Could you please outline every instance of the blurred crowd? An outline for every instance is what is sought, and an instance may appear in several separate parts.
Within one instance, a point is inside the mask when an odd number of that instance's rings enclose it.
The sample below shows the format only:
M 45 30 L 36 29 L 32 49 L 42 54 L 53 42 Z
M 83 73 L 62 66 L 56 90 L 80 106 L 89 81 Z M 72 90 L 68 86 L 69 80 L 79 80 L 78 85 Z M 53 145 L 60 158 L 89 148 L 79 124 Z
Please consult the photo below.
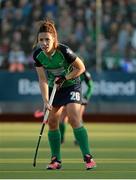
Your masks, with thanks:
M 119 70 L 127 72 L 136 72 L 136 0 L 103 0 L 103 11 L 102 24 L 101 45 L 103 68 L 103 69 L 112 70 Z
M 36 36 L 38 25 L 38 21 L 47 18 L 53 19 L 57 28 L 60 42 L 70 46 L 72 50 L 76 52 L 79 56 L 83 58 L 86 65 L 87 69 L 96 69 L 96 41 L 97 37 L 96 32 L 96 0 L 57 0 L 0 0 L 1 4 L 0 19 L 0 23 L 1 27 L 0 32 L 0 69 L 8 69 L 11 73 L 16 71 L 21 72 L 28 69 L 33 69 L 32 48 Z M 102 0 L 102 9 L 100 42 L 100 49 L 102 57 L 102 70 L 133 72 L 136 72 L 136 0 Z

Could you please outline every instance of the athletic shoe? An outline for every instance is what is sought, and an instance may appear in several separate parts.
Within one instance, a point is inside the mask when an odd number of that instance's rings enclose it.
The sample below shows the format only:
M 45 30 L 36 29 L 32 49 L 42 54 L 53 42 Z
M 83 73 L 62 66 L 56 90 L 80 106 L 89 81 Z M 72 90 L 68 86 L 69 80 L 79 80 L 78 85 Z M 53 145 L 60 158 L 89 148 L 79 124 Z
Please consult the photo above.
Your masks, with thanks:
M 61 161 L 58 161 L 56 157 L 52 157 L 51 162 L 47 167 L 46 169 L 49 170 L 54 170 L 62 168 L 61 167 Z
M 91 155 L 88 154 L 84 156 L 84 161 L 86 162 L 85 167 L 86 165 L 86 170 L 92 169 L 96 167 L 96 163 L 93 159 Z
M 44 116 L 44 112 L 40 111 L 41 110 L 36 110 L 34 113 L 34 117 L 36 118 L 40 118 Z

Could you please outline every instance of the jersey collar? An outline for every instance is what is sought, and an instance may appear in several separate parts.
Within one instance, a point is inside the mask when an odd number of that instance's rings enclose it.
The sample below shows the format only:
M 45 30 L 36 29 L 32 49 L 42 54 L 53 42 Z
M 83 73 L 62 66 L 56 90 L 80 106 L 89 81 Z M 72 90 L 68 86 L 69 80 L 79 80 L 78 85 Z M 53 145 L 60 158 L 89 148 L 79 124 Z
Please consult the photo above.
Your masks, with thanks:
M 50 56 L 53 56 L 55 54 L 56 50 L 57 49 L 55 49 Z M 43 50 L 41 46 L 42 51 L 44 52 L 47 57 L 48 57 L 48 56 L 44 50 Z

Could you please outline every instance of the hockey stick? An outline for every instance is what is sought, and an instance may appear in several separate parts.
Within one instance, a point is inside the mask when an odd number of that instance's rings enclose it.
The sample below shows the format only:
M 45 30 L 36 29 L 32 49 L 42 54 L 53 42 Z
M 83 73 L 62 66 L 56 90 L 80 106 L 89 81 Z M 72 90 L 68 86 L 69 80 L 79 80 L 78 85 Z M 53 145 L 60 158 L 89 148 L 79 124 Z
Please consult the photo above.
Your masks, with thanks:
M 37 144 L 35 153 L 33 163 L 34 168 L 36 165 L 36 160 L 38 152 L 38 150 L 40 143 L 42 135 L 45 125 L 47 122 L 47 121 L 49 114 L 49 110 L 46 110 L 43 121 L 42 126 L 40 132 L 40 133 Z M 49 103 L 51 106 L 57 89 L 57 86 L 55 82 L 53 88 L 50 98 Z

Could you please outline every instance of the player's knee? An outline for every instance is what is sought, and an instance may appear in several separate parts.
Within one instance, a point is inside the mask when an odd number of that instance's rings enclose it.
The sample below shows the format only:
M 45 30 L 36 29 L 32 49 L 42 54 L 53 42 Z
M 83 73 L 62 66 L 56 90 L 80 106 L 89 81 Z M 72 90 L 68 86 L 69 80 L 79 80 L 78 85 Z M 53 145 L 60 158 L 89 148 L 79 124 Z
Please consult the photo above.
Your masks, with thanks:
M 49 127 L 50 130 L 54 130 L 58 128 L 58 124 L 56 120 L 55 122 L 54 119 L 49 119 L 48 123 Z
M 69 123 L 71 124 L 72 128 L 79 128 L 81 123 L 80 124 L 80 119 L 76 116 L 73 116 L 69 117 Z
M 80 113 L 69 113 L 68 118 L 75 122 L 79 120 L 80 118 Z

